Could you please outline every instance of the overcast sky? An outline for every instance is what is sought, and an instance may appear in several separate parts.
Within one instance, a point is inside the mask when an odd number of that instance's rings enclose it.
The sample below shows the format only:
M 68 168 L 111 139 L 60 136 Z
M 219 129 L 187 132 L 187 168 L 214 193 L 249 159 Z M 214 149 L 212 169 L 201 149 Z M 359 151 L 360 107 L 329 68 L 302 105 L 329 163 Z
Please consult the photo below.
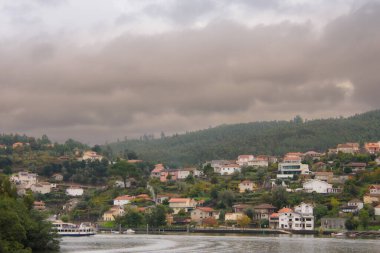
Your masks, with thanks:
M 145 133 L 180 133 L 222 124 L 282 119 L 289 120 L 298 114 L 307 119 L 343 116 L 380 108 L 380 1 L 338 0 L 128 0 L 0 0 L 0 132 L 40 136 L 45 133 L 53 140 L 62 141 L 71 137 L 90 144 L 109 142 L 118 139 L 137 137 Z

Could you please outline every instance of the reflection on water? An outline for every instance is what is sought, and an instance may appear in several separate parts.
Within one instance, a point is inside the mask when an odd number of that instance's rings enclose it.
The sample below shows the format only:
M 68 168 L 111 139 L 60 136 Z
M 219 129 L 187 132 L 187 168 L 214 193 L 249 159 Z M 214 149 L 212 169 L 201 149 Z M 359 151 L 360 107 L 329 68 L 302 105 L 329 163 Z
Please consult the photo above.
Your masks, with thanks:
M 361 240 L 326 238 L 315 238 L 312 236 L 287 236 L 289 235 L 257 237 L 259 236 L 208 236 L 190 234 L 178 235 L 97 235 L 90 237 L 64 237 L 61 244 L 61 252 L 89 253 L 92 252 L 101 253 L 122 252 L 160 252 L 164 253 L 199 252 L 215 252 L 220 253 L 229 252 L 234 253 L 245 252 L 273 252 L 296 253 L 300 252 L 315 253 L 348 253 L 355 252 L 376 253 L 380 253 L 380 240 Z

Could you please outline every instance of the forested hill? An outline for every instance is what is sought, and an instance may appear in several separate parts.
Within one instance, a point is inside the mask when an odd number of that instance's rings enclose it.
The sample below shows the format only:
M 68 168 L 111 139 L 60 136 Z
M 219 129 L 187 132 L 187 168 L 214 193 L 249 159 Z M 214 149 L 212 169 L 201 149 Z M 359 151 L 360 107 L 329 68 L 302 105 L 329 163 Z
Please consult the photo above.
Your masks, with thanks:
M 323 152 L 329 148 L 334 147 L 339 143 L 351 141 L 357 142 L 376 141 L 380 140 L 380 110 L 376 110 L 346 118 L 336 118 L 305 121 L 298 117 L 291 121 L 279 121 L 244 123 L 245 124 L 222 125 L 217 127 L 159 139 L 147 140 L 130 140 L 109 144 L 114 152 L 122 152 L 126 150 L 132 150 L 136 152 L 140 159 L 156 162 L 162 162 L 180 165 L 195 165 L 210 159 L 234 159 L 240 154 L 259 154 L 280 155 L 292 151 L 304 151 L 313 150 Z

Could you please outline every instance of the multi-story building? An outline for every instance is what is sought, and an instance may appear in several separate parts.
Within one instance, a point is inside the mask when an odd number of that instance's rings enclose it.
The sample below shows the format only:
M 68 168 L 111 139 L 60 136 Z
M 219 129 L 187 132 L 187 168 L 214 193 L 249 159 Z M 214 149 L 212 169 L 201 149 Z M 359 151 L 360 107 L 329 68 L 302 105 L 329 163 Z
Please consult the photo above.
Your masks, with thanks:
M 294 175 L 307 175 L 311 173 L 309 170 L 309 165 L 307 164 L 302 164 L 301 161 L 301 157 L 299 156 L 292 155 L 288 155 L 284 157 L 283 162 L 279 163 L 278 166 L 278 171 L 277 178 L 290 178 L 290 179 L 294 177 Z
M 305 203 L 301 203 L 301 204 L 295 207 L 293 212 L 293 210 L 289 208 L 284 208 L 280 210 L 279 211 L 279 228 L 283 229 L 298 230 L 312 230 L 314 229 L 314 225 L 313 206 L 309 204 Z

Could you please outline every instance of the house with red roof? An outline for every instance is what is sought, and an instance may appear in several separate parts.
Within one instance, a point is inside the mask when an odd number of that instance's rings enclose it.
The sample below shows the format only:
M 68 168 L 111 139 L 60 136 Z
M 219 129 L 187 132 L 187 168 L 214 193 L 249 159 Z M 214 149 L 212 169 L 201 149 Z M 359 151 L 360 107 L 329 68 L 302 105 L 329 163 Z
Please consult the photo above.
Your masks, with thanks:
M 217 211 L 210 207 L 197 207 L 191 211 L 191 220 L 196 222 L 201 225 L 204 219 L 212 217 L 212 218 L 219 219 L 219 211 Z
M 190 198 L 171 198 L 169 201 L 169 207 L 173 209 L 174 213 L 175 214 L 176 214 L 181 210 L 183 209 L 186 212 L 188 212 L 196 208 L 197 204 L 197 203 L 194 199 Z
M 380 152 L 380 142 L 369 142 L 364 144 L 364 148 L 366 151 L 367 152 L 371 154 L 375 154 Z

